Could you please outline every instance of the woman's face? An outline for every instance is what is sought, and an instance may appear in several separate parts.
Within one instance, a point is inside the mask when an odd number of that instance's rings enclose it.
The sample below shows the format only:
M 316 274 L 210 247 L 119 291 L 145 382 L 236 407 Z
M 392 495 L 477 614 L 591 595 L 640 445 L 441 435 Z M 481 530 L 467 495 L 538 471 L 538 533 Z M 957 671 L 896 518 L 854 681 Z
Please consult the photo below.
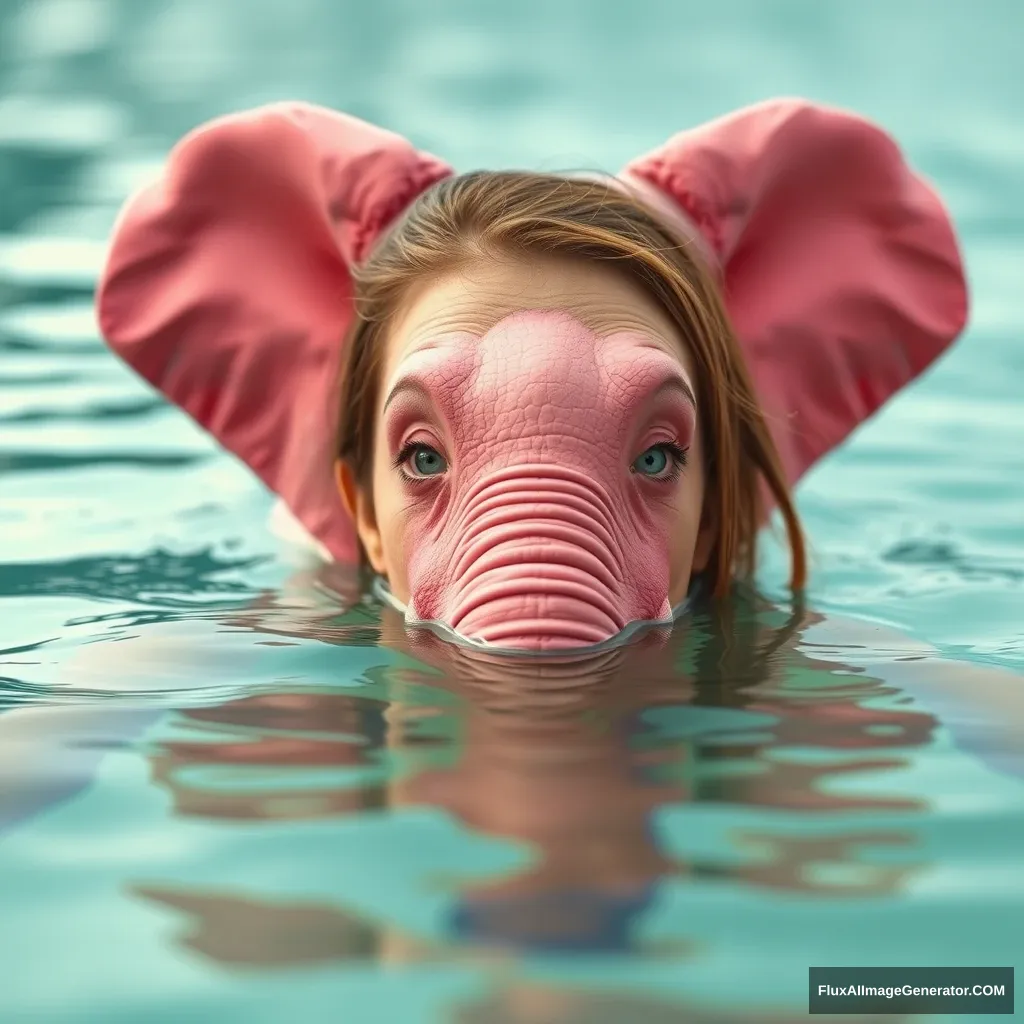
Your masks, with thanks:
M 639 287 L 611 269 L 573 260 L 532 258 L 487 261 L 433 282 L 414 293 L 389 333 L 377 406 L 371 495 L 358 488 L 346 467 L 340 469 L 342 488 L 373 568 L 389 580 L 392 591 L 422 619 L 439 619 L 466 636 L 513 648 L 573 648 L 607 639 L 631 621 L 662 618 L 685 597 L 692 574 L 705 568 L 713 540 L 713 524 L 704 521 L 704 459 L 693 364 L 669 318 Z

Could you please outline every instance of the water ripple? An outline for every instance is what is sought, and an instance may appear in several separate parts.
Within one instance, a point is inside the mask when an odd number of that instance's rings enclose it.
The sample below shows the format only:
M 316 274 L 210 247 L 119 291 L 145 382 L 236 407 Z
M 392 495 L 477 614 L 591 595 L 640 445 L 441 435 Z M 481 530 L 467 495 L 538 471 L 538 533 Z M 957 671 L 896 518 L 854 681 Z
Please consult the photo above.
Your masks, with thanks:
M 976 555 L 965 555 L 953 544 L 946 541 L 921 539 L 900 541 L 882 553 L 882 560 L 894 564 L 918 567 L 930 571 L 945 573 L 951 572 L 967 580 L 983 581 L 997 579 L 1019 582 L 1024 579 L 1024 569 L 1004 564 Z
M 96 425 L 105 420 L 141 419 L 160 411 L 166 410 L 166 402 L 162 399 L 154 399 L 93 404 L 77 409 L 66 410 L 56 409 L 27 409 L 7 415 L 0 415 L 0 421 L 13 424 L 57 422 L 71 422 Z
M 204 461 L 209 456 L 204 454 L 144 453 L 110 453 L 78 454 L 51 452 L 0 452 L 0 474 L 9 473 L 46 472 L 104 466 L 124 466 L 142 469 L 149 468 L 163 469 L 190 466 Z
M 224 579 L 224 574 L 242 572 L 264 564 L 266 557 L 223 559 L 207 548 L 184 554 L 155 549 L 139 557 L 128 556 L 73 559 L 55 562 L 0 563 L 0 597 L 49 596 L 86 597 L 104 601 L 114 599 L 157 604 L 168 603 L 174 595 L 192 600 L 193 605 L 204 594 L 253 594 L 253 589 L 245 583 Z

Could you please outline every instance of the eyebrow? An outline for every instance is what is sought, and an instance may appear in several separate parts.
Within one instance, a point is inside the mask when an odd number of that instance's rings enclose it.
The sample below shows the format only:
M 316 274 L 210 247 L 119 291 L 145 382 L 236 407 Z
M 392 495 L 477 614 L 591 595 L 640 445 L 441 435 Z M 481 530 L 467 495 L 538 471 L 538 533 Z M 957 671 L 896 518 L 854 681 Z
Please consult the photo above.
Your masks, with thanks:
M 404 393 L 413 393 L 426 400 L 430 399 L 430 392 L 423 382 L 412 376 L 405 376 L 398 381 L 391 390 L 382 408 L 383 414 L 394 400 Z
M 694 393 L 690 386 L 683 377 L 674 374 L 661 382 L 651 393 L 650 399 L 664 392 L 678 392 L 696 411 L 697 407 L 697 402 Z
M 386 412 L 388 408 L 397 398 L 406 393 L 412 393 L 426 400 L 430 400 L 430 392 L 423 382 L 412 376 L 404 376 L 392 388 L 385 401 L 382 409 L 382 413 Z M 685 379 L 678 375 L 673 374 L 661 382 L 650 394 L 651 399 L 664 392 L 678 392 L 696 411 L 697 402 L 693 391 Z

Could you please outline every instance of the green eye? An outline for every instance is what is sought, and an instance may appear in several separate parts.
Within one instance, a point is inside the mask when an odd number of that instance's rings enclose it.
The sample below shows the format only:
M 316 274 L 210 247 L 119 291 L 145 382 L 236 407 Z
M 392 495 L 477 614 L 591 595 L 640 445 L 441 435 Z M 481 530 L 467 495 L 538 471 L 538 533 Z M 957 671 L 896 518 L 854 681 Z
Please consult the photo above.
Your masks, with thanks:
M 655 445 L 643 452 L 635 461 L 632 468 L 636 472 L 649 476 L 657 476 L 663 473 L 669 464 L 669 457 L 664 445 Z
M 631 471 L 652 479 L 673 481 L 677 478 L 682 467 L 686 466 L 688 449 L 672 441 L 654 444 L 644 451 L 632 464 Z
M 437 475 L 446 471 L 448 467 L 445 458 L 434 449 L 424 445 L 416 445 L 412 454 L 412 466 L 416 475 L 425 477 Z

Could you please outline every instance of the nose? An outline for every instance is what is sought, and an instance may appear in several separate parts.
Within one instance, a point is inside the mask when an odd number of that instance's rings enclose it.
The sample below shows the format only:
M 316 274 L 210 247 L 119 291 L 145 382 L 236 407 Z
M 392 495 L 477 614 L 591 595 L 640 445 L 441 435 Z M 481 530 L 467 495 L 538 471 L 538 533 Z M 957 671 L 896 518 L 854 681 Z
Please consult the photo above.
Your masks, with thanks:
M 452 571 L 453 590 L 448 623 L 463 636 L 517 649 L 558 649 L 585 646 L 606 640 L 622 630 L 629 620 L 624 550 L 611 497 L 600 484 L 578 471 L 561 466 L 517 466 L 494 476 L 477 488 L 466 505 Z

